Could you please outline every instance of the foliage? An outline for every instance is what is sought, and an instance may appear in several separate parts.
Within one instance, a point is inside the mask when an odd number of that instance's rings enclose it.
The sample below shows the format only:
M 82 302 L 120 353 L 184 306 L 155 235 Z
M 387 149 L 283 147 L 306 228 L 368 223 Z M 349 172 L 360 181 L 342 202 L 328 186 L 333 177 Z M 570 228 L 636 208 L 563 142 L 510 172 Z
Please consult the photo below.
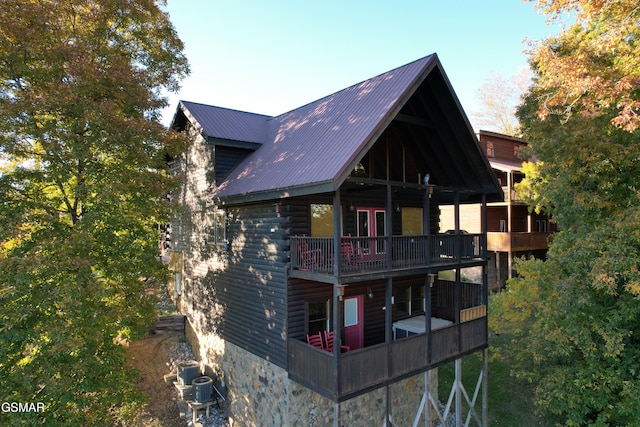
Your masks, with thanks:
M 554 18 L 567 13 L 574 13 L 576 22 L 570 29 L 558 36 L 533 45 L 531 60 L 538 73 L 538 86 L 550 89 L 539 108 L 541 119 L 553 113 L 566 118 L 577 111 L 588 117 L 596 117 L 615 109 L 615 114 L 610 119 L 613 125 L 629 131 L 636 130 L 640 125 L 640 93 L 638 89 L 640 80 L 640 69 L 637 62 L 640 55 L 640 8 L 635 0 L 604 1 L 600 0 L 536 0 L 537 7 Z
M 632 105 L 637 94 L 633 90 L 623 91 L 617 82 L 638 79 L 640 61 L 625 55 L 635 48 L 637 29 L 627 27 L 626 37 L 608 30 L 626 18 L 637 20 L 637 2 L 539 1 L 553 13 L 579 5 L 578 23 L 560 36 L 545 41 L 532 57 L 534 84 L 519 111 L 522 128 L 538 162 L 529 166 L 526 179 L 518 188 L 533 207 L 551 214 L 561 230 L 554 235 L 546 260 L 519 260 L 515 266 L 520 276 L 508 282 L 508 290 L 495 298 L 493 328 L 513 334 L 512 357 L 518 361 L 517 373 L 536 384 L 535 400 L 538 407 L 553 415 L 557 423 L 570 426 L 587 425 L 633 425 L 640 417 L 640 337 L 636 334 L 640 327 L 640 202 L 640 137 Z M 613 56 L 612 45 L 595 48 L 606 39 L 613 44 L 614 35 L 625 41 L 618 47 L 621 57 Z M 609 75 L 603 71 L 610 66 Z
M 515 114 L 522 97 L 531 82 L 531 74 L 529 69 L 522 69 L 515 75 L 508 77 L 503 76 L 493 71 L 484 81 L 482 85 L 478 90 L 477 97 L 482 107 L 480 111 L 473 112 L 471 117 L 475 127 L 484 130 L 494 131 L 513 136 L 520 136 L 520 131 L 518 121 Z
M 27 1 L 7 0 L 0 3 L 0 185 L 0 321 L 0 394 L 4 402 L 44 402 L 44 413 L 3 413 L 9 424 L 86 425 L 109 425 L 141 400 L 132 387 L 133 374 L 124 369 L 124 351 L 120 343 L 138 335 L 155 315 L 152 302 L 145 296 L 145 280 L 163 273 L 156 256 L 156 224 L 166 222 L 167 208 L 162 200 L 171 182 L 163 159 L 179 142 L 156 121 L 166 102 L 162 92 L 177 89 L 180 78 L 188 72 L 181 44 L 166 15 L 153 0 L 125 2 L 113 0 Z

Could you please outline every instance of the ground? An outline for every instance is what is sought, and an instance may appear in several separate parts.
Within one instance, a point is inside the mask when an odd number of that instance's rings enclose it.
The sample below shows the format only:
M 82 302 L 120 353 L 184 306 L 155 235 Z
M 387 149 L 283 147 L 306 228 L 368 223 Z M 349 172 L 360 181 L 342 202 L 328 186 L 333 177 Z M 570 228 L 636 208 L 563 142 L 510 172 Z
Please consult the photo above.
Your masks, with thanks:
M 166 331 L 150 335 L 140 340 L 131 342 L 127 351 L 127 357 L 129 365 L 139 370 L 140 376 L 137 386 L 139 390 L 149 397 L 149 401 L 140 417 L 139 426 L 160 427 L 186 427 L 187 423 L 184 418 L 181 418 L 177 403 L 179 398 L 177 392 L 172 383 L 167 384 L 164 380 L 164 375 L 169 373 L 170 369 L 168 365 L 169 360 L 168 349 L 177 345 L 184 338 L 181 332 Z

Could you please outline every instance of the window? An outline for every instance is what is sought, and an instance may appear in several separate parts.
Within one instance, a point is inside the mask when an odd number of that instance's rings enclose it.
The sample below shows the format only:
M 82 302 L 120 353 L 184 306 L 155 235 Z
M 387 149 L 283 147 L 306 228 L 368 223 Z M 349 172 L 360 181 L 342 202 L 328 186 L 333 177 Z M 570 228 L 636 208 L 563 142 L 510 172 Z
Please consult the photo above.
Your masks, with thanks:
M 419 314 L 423 314 L 425 311 L 425 302 L 424 285 L 412 285 L 412 286 L 396 289 L 395 296 L 395 312 L 396 318 L 410 317 Z
M 493 158 L 495 155 L 494 149 L 493 142 L 489 141 L 487 141 L 487 156 L 491 158 Z
M 516 144 L 514 144 L 514 157 L 519 157 L 520 145 Z
M 423 234 L 423 212 L 422 208 L 402 208 L 402 235 L 409 235 L 418 236 Z
M 500 219 L 500 232 L 507 232 L 507 224 L 505 219 Z
M 329 320 L 330 316 L 329 311 L 329 300 L 324 301 L 314 302 L 308 303 L 308 334 L 313 335 L 326 330 L 329 330 Z
M 215 208 L 213 209 L 212 218 L 213 224 L 209 227 L 207 235 L 207 243 L 210 244 L 223 245 L 226 240 L 226 213 L 223 209 Z
M 547 232 L 547 221 L 545 220 L 536 220 L 536 231 L 539 232 Z
M 311 204 L 310 208 L 311 218 L 311 237 L 333 237 L 334 229 L 333 206 L 328 204 Z

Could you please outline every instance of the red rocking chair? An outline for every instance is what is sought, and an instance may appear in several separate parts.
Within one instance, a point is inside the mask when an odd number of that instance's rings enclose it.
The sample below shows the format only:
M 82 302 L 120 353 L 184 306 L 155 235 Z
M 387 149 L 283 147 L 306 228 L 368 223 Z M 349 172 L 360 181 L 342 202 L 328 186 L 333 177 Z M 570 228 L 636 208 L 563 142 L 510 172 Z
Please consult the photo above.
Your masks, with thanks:
M 323 350 L 325 349 L 324 346 L 322 339 L 322 335 L 319 331 L 318 334 L 311 335 L 307 335 L 307 340 L 308 344 L 313 345 L 313 346 Z
M 333 352 L 334 342 L 334 333 L 333 331 L 329 332 L 328 331 L 324 331 L 325 347 L 326 351 Z M 346 352 L 350 351 L 350 347 L 345 345 L 340 345 L 341 352 Z

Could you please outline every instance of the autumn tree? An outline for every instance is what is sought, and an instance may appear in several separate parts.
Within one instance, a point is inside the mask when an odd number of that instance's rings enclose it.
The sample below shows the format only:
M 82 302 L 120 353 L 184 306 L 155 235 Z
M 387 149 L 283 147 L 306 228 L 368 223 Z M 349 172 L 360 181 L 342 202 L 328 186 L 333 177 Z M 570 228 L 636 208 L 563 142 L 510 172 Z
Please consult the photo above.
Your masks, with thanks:
M 471 113 L 471 118 L 475 128 L 498 132 L 508 135 L 519 137 L 520 133 L 519 124 L 516 115 L 516 110 L 529 86 L 531 81 L 531 73 L 528 68 L 520 70 L 517 74 L 508 77 L 493 71 L 483 82 L 477 93 L 477 98 L 479 102 L 479 110 Z
M 571 426 L 594 425 L 635 425 L 640 417 L 640 300 L 640 139 L 637 113 L 639 97 L 640 65 L 638 46 L 640 9 L 636 1 L 619 1 L 541 0 L 536 3 L 548 14 L 572 13 L 576 23 L 558 36 L 539 43 L 530 51 L 535 83 L 518 112 L 523 132 L 539 162 L 528 166 L 527 178 L 519 188 L 531 205 L 552 215 L 561 230 L 554 235 L 546 260 L 521 260 L 515 264 L 520 276 L 508 282 L 508 291 L 496 296 L 492 326 L 500 332 L 509 332 L 514 342 L 510 349 L 518 363 L 518 373 L 537 383 L 535 403 L 560 424 Z
M 166 222 L 167 210 L 162 199 L 170 184 L 164 161 L 178 141 L 157 122 L 166 101 L 164 93 L 177 90 L 180 79 L 189 71 L 183 47 L 159 1 L 76 0 L 0 1 L 0 225 L 0 396 L 3 402 L 43 402 L 44 413 L 0 413 L 0 425 L 110 425 L 134 411 L 139 398 L 132 387 L 133 374 L 124 369 L 124 351 L 119 343 L 137 336 L 154 316 L 153 302 L 145 296 L 145 280 L 163 274 L 157 258 L 155 224 Z

